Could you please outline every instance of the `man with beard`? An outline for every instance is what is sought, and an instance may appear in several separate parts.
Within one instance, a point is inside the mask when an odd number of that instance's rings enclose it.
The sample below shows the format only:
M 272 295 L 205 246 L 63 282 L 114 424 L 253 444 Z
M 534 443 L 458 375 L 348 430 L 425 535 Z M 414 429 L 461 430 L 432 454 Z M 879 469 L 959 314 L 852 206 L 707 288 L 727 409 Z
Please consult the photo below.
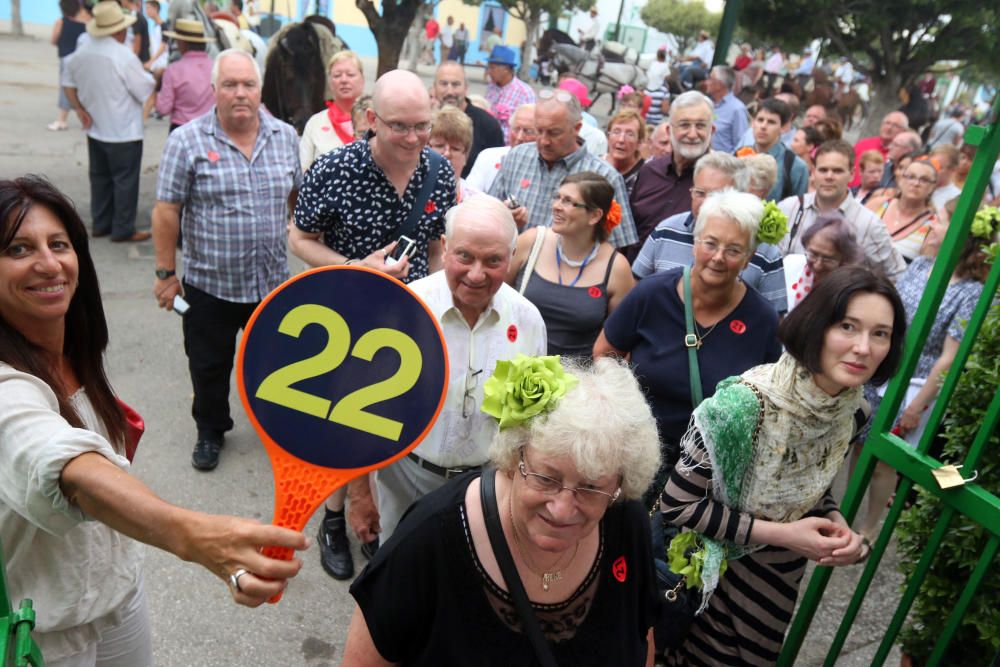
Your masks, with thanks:
M 440 64 L 436 71 L 432 92 L 435 99 L 440 105 L 452 105 L 465 112 L 472 122 L 473 130 L 473 138 L 466 164 L 460 177 L 467 178 L 479 154 L 485 148 L 499 147 L 504 145 L 503 132 L 498 121 L 486 111 L 472 104 L 467 97 L 468 87 L 463 65 L 454 61 L 445 61 Z
M 639 241 L 625 249 L 626 257 L 633 263 L 646 239 L 659 222 L 671 216 L 691 209 L 691 193 L 694 168 L 697 161 L 710 150 L 714 128 L 713 124 L 714 102 L 698 91 L 689 91 L 678 96 L 672 103 L 669 130 L 672 154 L 650 160 L 641 169 L 631 192 L 630 205 L 635 220 Z

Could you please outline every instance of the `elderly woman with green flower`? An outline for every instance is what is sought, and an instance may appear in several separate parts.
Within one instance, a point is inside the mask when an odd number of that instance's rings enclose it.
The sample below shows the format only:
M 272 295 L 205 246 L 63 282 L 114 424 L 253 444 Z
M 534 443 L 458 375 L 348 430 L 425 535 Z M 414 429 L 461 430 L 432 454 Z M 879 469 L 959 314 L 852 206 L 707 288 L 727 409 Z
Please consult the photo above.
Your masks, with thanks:
M 402 665 L 475 665 L 504 667 L 540 663 L 526 627 L 537 623 L 539 641 L 558 665 L 645 665 L 652 652 L 649 636 L 657 610 L 646 510 L 636 501 L 651 481 L 659 460 L 655 423 L 637 382 L 625 365 L 602 359 L 589 368 L 564 363 L 557 357 L 530 358 L 519 355 L 513 362 L 498 362 L 494 375 L 486 383 L 483 411 L 497 418 L 500 426 L 489 455 L 496 469 L 467 473 L 418 501 L 350 589 L 357 602 L 344 651 L 344 664 L 367 666 Z M 529 619 L 523 618 L 500 565 L 509 557 L 526 594 Z M 499 519 L 497 542 L 488 534 L 487 515 Z M 494 503 L 485 502 L 489 488 L 494 487 Z

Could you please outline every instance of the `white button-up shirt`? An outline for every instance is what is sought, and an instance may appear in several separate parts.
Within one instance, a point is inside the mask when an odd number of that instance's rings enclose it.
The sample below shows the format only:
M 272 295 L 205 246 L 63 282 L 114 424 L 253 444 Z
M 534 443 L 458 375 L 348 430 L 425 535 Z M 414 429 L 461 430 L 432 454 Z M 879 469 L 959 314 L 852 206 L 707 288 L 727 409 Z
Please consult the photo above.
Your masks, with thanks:
M 455 304 L 443 270 L 408 285 L 425 302 L 440 324 L 446 344 L 449 363 L 449 383 L 447 395 L 435 425 L 414 452 L 423 459 L 443 467 L 462 467 L 479 465 L 487 462 L 489 446 L 497 431 L 496 419 L 480 411 L 483 399 L 483 385 L 493 374 L 497 361 L 511 360 L 519 353 L 531 356 L 546 355 L 547 341 L 545 325 L 537 308 L 505 283 L 471 329 Z
M 144 70 L 142 64 L 132 51 L 111 37 L 92 38 L 67 58 L 61 81 L 61 86 L 76 88 L 80 102 L 93 120 L 93 125 L 85 132 L 93 139 L 109 143 L 124 143 L 143 139 L 142 109 L 145 101 L 153 92 L 155 84 L 152 76 Z

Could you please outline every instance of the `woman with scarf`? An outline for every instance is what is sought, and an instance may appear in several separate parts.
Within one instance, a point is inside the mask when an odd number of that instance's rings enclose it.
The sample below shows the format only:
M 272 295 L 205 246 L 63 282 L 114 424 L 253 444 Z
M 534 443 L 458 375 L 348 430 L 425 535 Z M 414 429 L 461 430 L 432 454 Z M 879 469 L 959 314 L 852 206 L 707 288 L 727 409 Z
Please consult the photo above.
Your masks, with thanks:
M 304 173 L 318 156 L 352 142 L 355 139 L 351 113 L 355 101 L 363 94 L 365 83 L 363 67 L 359 58 L 353 51 L 339 51 L 330 60 L 328 68 L 329 80 L 329 87 L 333 94 L 333 100 L 326 103 L 327 108 L 313 115 L 306 124 L 300 140 L 300 162 Z
M 676 572 L 686 563 L 700 563 L 700 609 L 682 646 L 667 654 L 667 665 L 764 665 L 776 662 L 792 612 L 807 558 L 823 566 L 851 565 L 868 554 L 862 536 L 849 528 L 828 490 L 858 426 L 864 382 L 883 382 L 895 372 L 902 355 L 907 313 L 891 282 L 862 267 L 846 267 L 833 272 L 783 321 L 778 332 L 786 351 L 777 363 L 760 366 L 726 380 L 695 411 L 681 443 L 681 455 L 660 498 L 664 519 L 687 529 L 671 544 L 671 564 Z

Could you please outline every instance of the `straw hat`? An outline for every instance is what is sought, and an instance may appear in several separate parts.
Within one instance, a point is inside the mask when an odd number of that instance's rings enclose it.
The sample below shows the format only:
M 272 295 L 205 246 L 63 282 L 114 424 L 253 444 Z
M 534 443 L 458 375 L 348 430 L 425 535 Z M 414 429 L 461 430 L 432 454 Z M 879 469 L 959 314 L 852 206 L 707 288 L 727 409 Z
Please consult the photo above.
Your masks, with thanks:
M 94 37 L 101 37 L 115 34 L 127 28 L 136 22 L 137 16 L 124 14 L 118 3 L 112 0 L 105 0 L 97 3 L 93 8 L 92 13 L 93 18 L 86 25 L 87 32 Z
M 180 18 L 175 21 L 174 30 L 163 31 L 163 35 L 177 40 L 192 43 L 208 43 L 213 41 L 205 36 L 203 23 L 199 20 Z

